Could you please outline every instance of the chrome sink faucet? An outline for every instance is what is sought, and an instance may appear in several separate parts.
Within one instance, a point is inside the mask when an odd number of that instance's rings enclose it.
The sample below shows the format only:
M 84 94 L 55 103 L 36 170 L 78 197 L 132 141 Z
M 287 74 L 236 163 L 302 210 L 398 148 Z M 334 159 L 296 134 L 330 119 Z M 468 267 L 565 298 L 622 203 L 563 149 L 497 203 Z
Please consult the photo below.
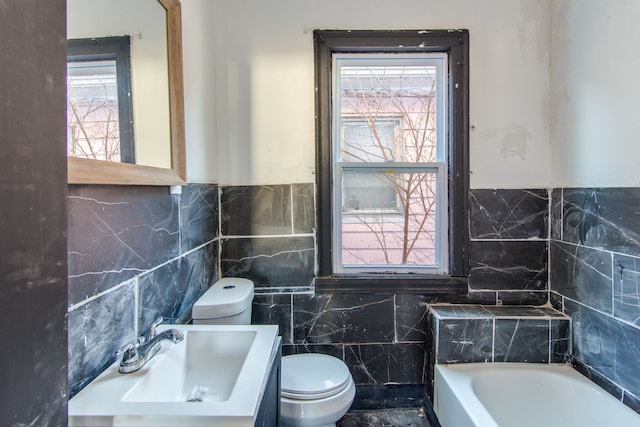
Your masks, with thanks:
M 137 343 L 130 343 L 118 350 L 117 354 L 122 356 L 120 363 L 119 372 L 124 373 L 131 373 L 138 370 L 151 360 L 161 347 L 160 340 L 169 340 L 174 343 L 178 343 L 184 339 L 184 335 L 179 329 L 170 329 L 157 333 L 156 329 L 163 321 L 162 316 L 155 321 L 146 334 L 138 338 Z

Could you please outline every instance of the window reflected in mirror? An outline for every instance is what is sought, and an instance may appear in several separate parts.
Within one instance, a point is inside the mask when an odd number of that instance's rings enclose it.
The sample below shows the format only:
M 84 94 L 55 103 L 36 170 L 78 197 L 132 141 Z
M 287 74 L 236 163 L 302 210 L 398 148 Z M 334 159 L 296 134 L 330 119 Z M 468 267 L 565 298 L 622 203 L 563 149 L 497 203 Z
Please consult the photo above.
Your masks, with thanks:
M 135 163 L 135 157 L 132 104 L 130 61 L 130 41 L 129 36 L 68 40 L 67 81 L 67 156 L 115 162 Z

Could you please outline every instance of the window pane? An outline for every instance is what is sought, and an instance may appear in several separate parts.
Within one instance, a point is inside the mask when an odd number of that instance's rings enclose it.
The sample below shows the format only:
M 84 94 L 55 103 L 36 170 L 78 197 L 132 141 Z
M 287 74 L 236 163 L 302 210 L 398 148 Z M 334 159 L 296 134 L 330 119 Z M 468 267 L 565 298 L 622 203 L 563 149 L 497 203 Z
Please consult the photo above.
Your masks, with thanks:
M 396 131 L 400 126 L 401 120 L 386 120 L 382 119 L 376 120 L 374 124 L 365 119 L 342 119 L 342 162 L 382 162 L 397 158 L 396 147 Z
M 397 212 L 399 208 L 398 198 L 396 194 L 396 188 L 390 184 L 390 178 L 381 173 L 376 174 L 362 173 L 351 173 L 343 175 L 343 212 L 359 211 L 364 212 L 375 212 L 392 210 Z
M 341 217 L 342 265 L 346 267 L 350 265 L 367 265 L 375 267 L 406 265 L 433 266 L 437 265 L 436 248 L 436 202 L 437 174 L 425 172 L 399 173 L 377 172 L 343 171 L 342 192 L 345 200 Z
M 68 156 L 120 162 L 120 135 L 118 119 L 118 101 L 115 59 L 102 61 L 89 61 L 68 63 L 67 91 Z
M 339 88 L 341 127 L 340 155 L 341 161 L 380 162 L 388 161 L 409 162 L 432 162 L 437 160 L 436 121 L 436 66 L 420 65 L 341 65 L 340 72 Z M 385 62 L 397 63 L 397 59 L 389 58 Z

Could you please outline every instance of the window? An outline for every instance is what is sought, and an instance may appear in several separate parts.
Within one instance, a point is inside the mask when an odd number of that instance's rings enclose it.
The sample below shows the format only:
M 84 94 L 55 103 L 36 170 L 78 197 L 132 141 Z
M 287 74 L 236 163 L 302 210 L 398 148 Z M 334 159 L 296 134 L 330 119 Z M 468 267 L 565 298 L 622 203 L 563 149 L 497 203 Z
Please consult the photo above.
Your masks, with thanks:
M 86 39 L 73 39 L 68 41 L 67 62 L 67 152 L 68 156 L 118 162 L 135 163 L 130 67 L 130 38 L 126 36 Z
M 314 31 L 316 63 L 317 156 L 319 223 L 318 239 L 319 273 L 316 284 L 359 278 L 372 279 L 401 278 L 406 281 L 412 278 L 440 280 L 468 274 L 468 241 L 467 208 L 468 170 L 468 34 L 465 30 L 445 31 Z

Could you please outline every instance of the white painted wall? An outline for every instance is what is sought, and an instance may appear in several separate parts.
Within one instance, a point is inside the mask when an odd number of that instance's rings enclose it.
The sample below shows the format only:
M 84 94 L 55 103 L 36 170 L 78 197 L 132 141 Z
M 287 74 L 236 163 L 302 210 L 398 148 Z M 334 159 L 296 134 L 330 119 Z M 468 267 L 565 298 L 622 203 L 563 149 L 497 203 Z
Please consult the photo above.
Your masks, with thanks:
M 549 83 L 550 0 L 452 0 L 445 2 L 434 0 L 325 0 L 316 2 L 295 0 L 182 0 L 185 85 L 185 103 L 188 177 L 190 181 L 242 185 L 314 182 L 314 80 L 312 29 L 429 29 L 467 28 L 470 32 L 471 187 L 476 188 L 532 188 L 549 187 L 551 180 L 550 164 Z
M 552 184 L 557 187 L 623 187 L 640 185 L 640 86 L 639 79 L 640 68 L 640 2 L 632 0 L 557 0 L 552 3 L 551 97 L 552 113 Z

